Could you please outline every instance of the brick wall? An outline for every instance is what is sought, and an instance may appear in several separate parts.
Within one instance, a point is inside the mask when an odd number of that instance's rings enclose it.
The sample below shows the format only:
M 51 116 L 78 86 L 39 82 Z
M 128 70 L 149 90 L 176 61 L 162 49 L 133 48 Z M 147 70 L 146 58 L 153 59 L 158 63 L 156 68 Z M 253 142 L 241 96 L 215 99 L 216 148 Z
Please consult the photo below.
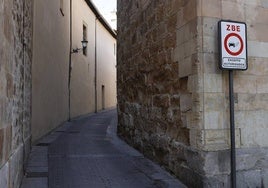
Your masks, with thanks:
M 19 187 L 23 172 L 23 165 L 30 147 L 30 138 L 31 96 L 31 67 L 32 45 L 32 0 L 26 0 L 22 1 L 18 0 L 13 1 L 7 0 L 3 0 L 0 4 L 0 39 L 1 43 L 0 52 L 0 178 L 0 187 Z
M 218 55 L 217 24 L 220 19 L 229 19 L 246 22 L 248 26 L 248 41 L 249 69 L 244 72 L 235 72 L 234 81 L 237 160 L 237 186 L 242 187 L 255 187 L 268 186 L 267 177 L 268 152 L 267 147 L 267 107 L 266 103 L 267 93 L 267 42 L 268 4 L 267 0 L 238 1 L 232 0 L 195 0 L 183 1 L 179 0 L 133 1 L 120 0 L 118 4 L 118 79 L 119 135 L 151 158 L 162 164 L 176 175 L 190 187 L 230 187 L 230 162 L 229 109 L 228 72 L 218 70 Z

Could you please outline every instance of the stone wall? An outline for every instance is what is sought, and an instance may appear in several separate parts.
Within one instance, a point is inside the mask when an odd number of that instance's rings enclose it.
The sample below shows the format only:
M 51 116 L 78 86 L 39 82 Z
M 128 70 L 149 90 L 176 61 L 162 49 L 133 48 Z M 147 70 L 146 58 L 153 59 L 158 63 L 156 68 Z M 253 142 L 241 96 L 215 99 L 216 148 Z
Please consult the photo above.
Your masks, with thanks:
M 26 159 L 30 146 L 30 133 L 31 103 L 31 69 L 32 47 L 32 0 L 16 0 L 12 1 L 8 0 L 4 0 L 0 2 L 0 39 L 1 43 L 0 52 L 0 178 L 0 188 L 15 187 L 19 187 L 23 174 L 23 165 Z
M 179 77 L 178 74 L 189 74 L 184 70 L 180 70 L 176 52 L 177 48 L 185 48 L 187 51 L 182 55 L 182 59 L 187 56 L 185 63 L 189 61 L 196 60 L 196 55 L 197 47 L 195 42 L 197 33 L 195 21 L 190 22 L 192 14 L 184 14 L 185 18 L 180 25 L 188 24 L 179 29 L 185 30 L 190 26 L 188 30 L 183 32 L 186 36 L 179 41 L 177 36 L 178 22 L 182 22 L 178 16 L 178 12 L 182 9 L 192 9 L 191 4 L 193 1 L 186 3 L 182 1 L 171 0 L 167 1 L 162 0 L 158 1 L 127 1 L 123 0 L 118 2 L 118 70 L 118 86 L 119 134 L 129 142 L 148 156 L 163 164 L 173 171 L 178 171 L 179 164 L 188 163 L 182 151 L 189 147 L 190 141 L 190 132 L 187 126 L 187 116 L 188 112 L 191 108 L 192 98 L 187 87 L 188 83 L 188 78 L 183 76 Z
M 237 187 L 267 187 L 268 152 L 266 135 L 268 135 L 266 115 L 267 111 L 266 100 L 268 92 L 267 87 L 267 35 L 265 35 L 268 25 L 268 4 L 267 0 L 238 1 L 234 0 L 191 0 L 187 1 L 177 0 L 134 1 L 120 0 L 118 4 L 118 79 L 119 135 L 139 149 L 149 157 L 157 161 L 174 173 L 190 187 L 230 187 L 229 116 L 228 72 L 218 70 L 218 55 L 217 24 L 220 19 L 229 19 L 246 22 L 248 27 L 248 41 L 249 69 L 244 72 L 235 72 L 234 80 L 237 159 Z

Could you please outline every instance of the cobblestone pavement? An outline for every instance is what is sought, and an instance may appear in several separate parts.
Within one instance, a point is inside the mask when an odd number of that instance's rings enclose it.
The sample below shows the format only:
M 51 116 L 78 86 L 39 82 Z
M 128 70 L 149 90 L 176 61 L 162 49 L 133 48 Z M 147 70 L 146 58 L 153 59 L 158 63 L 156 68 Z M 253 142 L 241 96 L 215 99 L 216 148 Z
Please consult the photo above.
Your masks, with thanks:
M 150 188 L 157 187 L 184 188 L 184 185 L 157 165 L 147 159 L 141 154 L 126 144 L 116 136 L 117 115 L 116 110 L 109 110 L 100 113 L 78 118 L 64 124 L 47 136 L 40 140 L 38 144 L 33 147 L 26 170 L 26 175 L 23 181 L 22 188 L 106 188 Z

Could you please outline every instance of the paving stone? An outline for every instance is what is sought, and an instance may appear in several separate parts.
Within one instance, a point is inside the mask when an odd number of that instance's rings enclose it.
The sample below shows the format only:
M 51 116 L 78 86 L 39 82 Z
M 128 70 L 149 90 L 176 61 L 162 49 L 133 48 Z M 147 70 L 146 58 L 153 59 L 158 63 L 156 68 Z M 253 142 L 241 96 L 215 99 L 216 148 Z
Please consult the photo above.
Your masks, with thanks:
M 48 188 L 48 180 L 49 179 L 45 178 L 41 177 L 43 178 L 24 178 L 22 184 L 21 188 Z

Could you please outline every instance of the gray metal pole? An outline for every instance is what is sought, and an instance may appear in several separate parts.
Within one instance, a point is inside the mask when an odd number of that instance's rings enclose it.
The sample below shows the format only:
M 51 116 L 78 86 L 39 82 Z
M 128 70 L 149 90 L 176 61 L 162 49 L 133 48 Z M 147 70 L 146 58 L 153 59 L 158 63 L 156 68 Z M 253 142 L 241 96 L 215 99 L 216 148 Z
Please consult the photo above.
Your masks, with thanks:
M 235 141 L 235 130 L 234 113 L 234 100 L 233 83 L 233 71 L 231 70 L 229 70 L 229 91 L 230 109 L 230 127 L 231 145 L 231 182 L 232 188 L 236 188 L 236 158 Z

